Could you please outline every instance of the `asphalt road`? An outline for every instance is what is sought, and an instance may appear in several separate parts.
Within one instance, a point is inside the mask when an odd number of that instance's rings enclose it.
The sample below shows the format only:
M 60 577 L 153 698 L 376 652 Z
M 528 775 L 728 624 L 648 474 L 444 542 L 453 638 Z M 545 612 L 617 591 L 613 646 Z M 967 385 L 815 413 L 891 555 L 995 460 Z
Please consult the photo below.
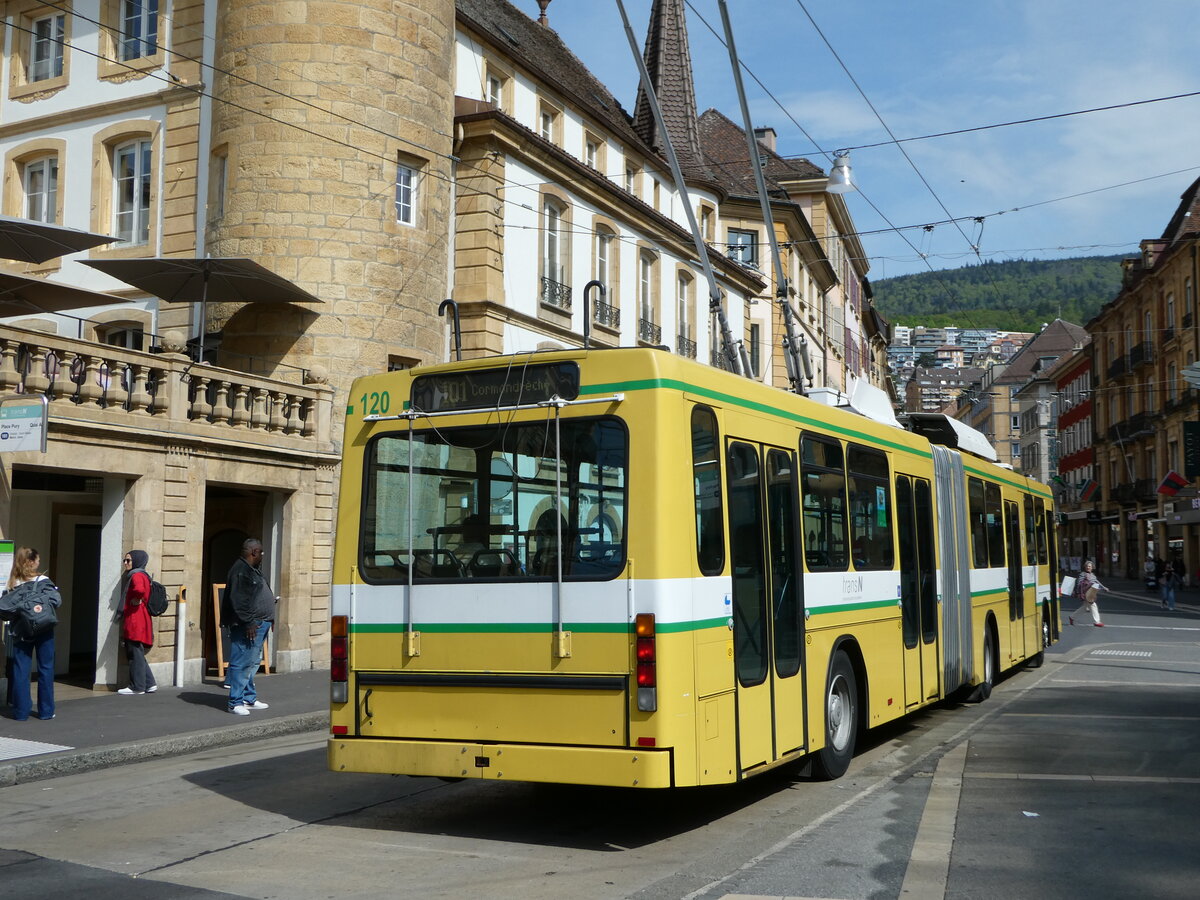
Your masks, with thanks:
M 1188 849 L 1200 800 L 1200 614 L 1194 607 L 1168 615 L 1150 597 L 1102 597 L 1106 628 L 1068 627 L 1042 668 L 1014 672 L 983 705 L 939 706 L 871 734 L 845 779 L 815 783 L 792 771 L 780 771 L 732 788 L 667 793 L 536 785 L 463 782 L 328 773 L 321 737 L 296 735 L 5 788 L 0 795 L 0 880 L 14 896 L 165 897 L 316 897 L 653 898 L 794 897 L 857 900 L 906 897 L 995 898 L 1195 897 L 1200 861 Z

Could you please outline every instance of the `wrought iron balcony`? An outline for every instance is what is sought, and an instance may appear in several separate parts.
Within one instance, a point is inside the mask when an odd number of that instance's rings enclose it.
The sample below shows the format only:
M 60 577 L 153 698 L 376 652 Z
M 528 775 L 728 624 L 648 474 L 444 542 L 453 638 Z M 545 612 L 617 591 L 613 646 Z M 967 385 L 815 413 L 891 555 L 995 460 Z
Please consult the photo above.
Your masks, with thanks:
M 569 311 L 572 307 L 571 287 L 543 276 L 540 280 L 540 299 L 541 303 L 560 309 Z
M 1122 376 L 1127 370 L 1127 362 L 1125 356 L 1123 355 L 1113 360 L 1109 365 L 1107 371 L 1108 378 L 1112 379 Z
M 713 348 L 710 353 L 710 364 L 716 368 L 727 371 L 731 371 L 731 365 L 729 360 L 723 351 L 718 348 Z
M 1144 412 L 1132 415 L 1125 424 L 1123 431 L 1125 438 L 1136 438 L 1154 434 L 1156 430 L 1157 413 L 1148 413 Z
M 1163 335 L 1162 340 L 1164 344 L 1173 341 L 1175 337 L 1175 329 L 1173 325 L 1165 329 Z
M 683 335 L 678 335 L 677 338 L 676 350 L 679 355 L 694 359 L 696 358 L 697 350 L 697 345 L 695 341 Z
M 1132 503 L 1135 498 L 1136 485 L 1132 483 L 1124 483 L 1111 488 L 1111 496 L 1117 501 L 1121 503 Z
M 1193 322 L 1193 315 L 1190 311 L 1182 316 L 1182 327 L 1186 329 L 1191 327 Z
M 593 321 L 597 324 L 616 329 L 620 329 L 620 309 L 614 306 L 601 301 L 595 301 L 593 304 Z
M 1145 341 L 1135 346 L 1130 352 L 1129 357 L 1129 368 L 1132 369 L 1137 366 L 1147 364 L 1153 361 L 1153 341 Z
M 1157 488 L 1160 482 L 1155 479 L 1149 479 L 1143 478 L 1136 481 L 1134 487 L 1134 496 L 1137 501 L 1152 502 L 1157 501 Z
M 654 344 L 661 344 L 661 327 L 648 319 L 640 318 L 639 323 L 638 336 L 640 340 Z

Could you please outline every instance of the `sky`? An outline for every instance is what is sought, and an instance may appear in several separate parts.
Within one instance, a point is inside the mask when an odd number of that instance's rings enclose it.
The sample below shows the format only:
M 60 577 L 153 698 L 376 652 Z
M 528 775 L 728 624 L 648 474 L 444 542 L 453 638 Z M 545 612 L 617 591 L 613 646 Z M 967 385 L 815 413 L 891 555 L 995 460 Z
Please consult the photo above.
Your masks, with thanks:
M 1140 240 L 1160 237 L 1183 193 L 1200 175 L 1200 95 L 1125 108 L 870 148 L 868 144 L 908 138 L 1200 91 L 1200 53 L 1196 52 L 1200 5 L 1194 0 L 981 0 L 727 0 L 753 124 L 776 129 L 780 155 L 806 157 L 828 171 L 836 150 L 849 148 L 858 192 L 845 195 L 869 260 L 871 280 L 985 261 L 1137 253 Z M 552 0 L 547 11 L 551 28 L 631 112 L 637 91 L 637 73 L 615 0 Z M 717 0 L 687 0 L 687 23 L 699 111 L 713 107 L 742 122 L 727 50 L 712 31 L 724 34 Z M 640 49 L 643 44 L 652 0 L 623 0 Z M 527 15 L 538 17 L 538 0 L 511 0 Z M 927 225 L 961 217 L 961 223 Z

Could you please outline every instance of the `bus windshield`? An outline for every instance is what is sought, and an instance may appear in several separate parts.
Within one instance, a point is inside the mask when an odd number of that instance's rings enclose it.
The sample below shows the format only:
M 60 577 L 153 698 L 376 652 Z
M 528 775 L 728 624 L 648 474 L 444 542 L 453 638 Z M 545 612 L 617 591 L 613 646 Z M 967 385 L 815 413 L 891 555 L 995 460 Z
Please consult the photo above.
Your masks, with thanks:
M 410 566 L 415 581 L 512 580 L 597 580 L 613 578 L 624 569 L 625 552 L 628 437 L 621 420 L 608 417 L 541 422 L 422 430 L 385 434 L 369 443 L 365 459 L 365 503 L 360 544 L 360 571 L 369 582 L 407 582 Z

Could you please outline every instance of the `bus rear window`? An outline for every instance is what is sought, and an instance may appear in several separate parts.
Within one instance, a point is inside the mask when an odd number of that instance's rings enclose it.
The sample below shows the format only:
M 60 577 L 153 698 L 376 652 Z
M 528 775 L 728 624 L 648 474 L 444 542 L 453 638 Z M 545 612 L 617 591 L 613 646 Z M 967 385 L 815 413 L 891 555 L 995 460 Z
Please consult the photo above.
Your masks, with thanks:
M 406 582 L 411 564 L 414 580 L 458 581 L 463 580 L 592 580 L 613 578 L 624 569 L 626 524 L 628 440 L 624 426 L 617 418 L 563 420 L 558 427 L 562 446 L 556 445 L 554 421 L 421 431 L 386 434 L 370 442 L 365 459 L 364 503 L 360 540 L 360 569 L 365 580 L 375 582 Z

